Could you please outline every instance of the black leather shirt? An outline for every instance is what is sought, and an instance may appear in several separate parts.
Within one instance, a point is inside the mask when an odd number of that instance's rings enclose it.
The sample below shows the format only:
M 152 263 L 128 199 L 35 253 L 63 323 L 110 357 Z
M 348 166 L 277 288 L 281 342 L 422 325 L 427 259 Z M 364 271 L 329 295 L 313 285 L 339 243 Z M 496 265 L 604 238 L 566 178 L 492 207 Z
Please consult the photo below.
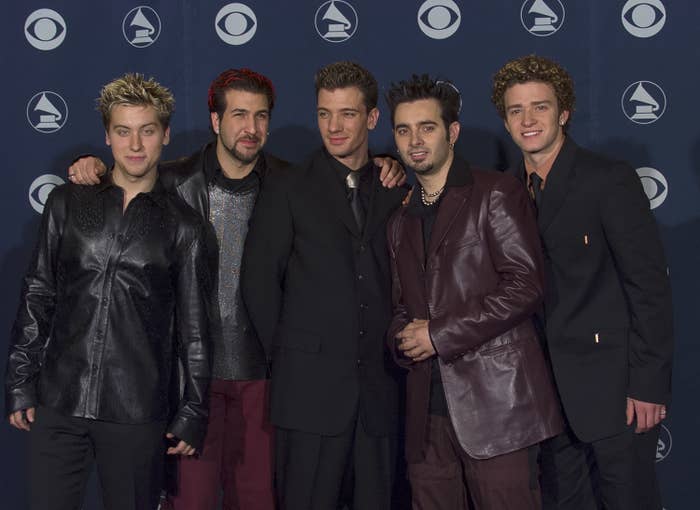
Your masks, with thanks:
M 152 192 L 137 195 L 123 212 L 123 191 L 107 177 L 97 187 L 68 184 L 54 189 L 44 210 L 38 243 L 23 288 L 20 307 L 13 327 L 6 378 L 6 405 L 8 413 L 40 404 L 67 415 L 120 423 L 144 423 L 171 419 L 168 431 L 198 448 L 207 425 L 207 390 L 210 373 L 207 298 L 211 284 L 201 218 L 180 199 L 166 192 L 158 180 Z M 177 407 L 168 399 L 177 383 L 172 377 L 178 357 L 184 368 L 184 393 Z

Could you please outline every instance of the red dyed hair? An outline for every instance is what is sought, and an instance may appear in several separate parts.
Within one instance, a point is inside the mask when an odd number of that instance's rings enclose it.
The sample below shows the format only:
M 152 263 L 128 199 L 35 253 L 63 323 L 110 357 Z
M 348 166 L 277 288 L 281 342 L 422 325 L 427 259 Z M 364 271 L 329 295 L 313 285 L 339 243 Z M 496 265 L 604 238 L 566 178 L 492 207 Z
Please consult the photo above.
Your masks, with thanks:
M 247 68 L 239 69 L 228 69 L 215 78 L 210 85 L 208 93 L 208 103 L 209 111 L 222 115 L 226 107 L 225 93 L 229 90 L 239 90 L 266 95 L 270 112 L 271 112 L 274 106 L 275 98 L 275 93 L 273 85 L 270 79 L 263 75 Z

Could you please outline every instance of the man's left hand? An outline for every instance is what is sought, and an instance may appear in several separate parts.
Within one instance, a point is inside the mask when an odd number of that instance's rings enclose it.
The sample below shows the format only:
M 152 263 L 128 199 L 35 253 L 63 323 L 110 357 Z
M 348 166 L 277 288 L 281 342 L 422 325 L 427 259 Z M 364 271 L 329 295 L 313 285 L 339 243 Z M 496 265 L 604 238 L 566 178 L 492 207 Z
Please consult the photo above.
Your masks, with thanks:
M 434 356 L 436 353 L 429 334 L 429 320 L 412 319 L 414 320 L 403 328 L 395 337 L 400 340 L 397 348 L 406 356 L 415 362 L 422 361 Z
M 180 439 L 177 445 L 168 448 L 166 452 L 169 455 L 176 455 L 191 456 L 195 454 L 196 450 L 191 445 Z M 166 436 L 169 439 L 175 439 L 175 436 L 171 433 L 167 433 Z
M 666 416 L 666 405 L 653 403 L 645 402 L 628 397 L 626 411 L 627 425 L 630 426 L 636 415 L 636 425 L 635 432 L 640 433 L 647 432 L 663 420 Z
M 380 168 L 380 179 L 384 187 L 389 188 L 402 185 L 406 182 L 406 175 L 404 169 L 395 159 L 388 157 L 374 157 L 374 164 Z

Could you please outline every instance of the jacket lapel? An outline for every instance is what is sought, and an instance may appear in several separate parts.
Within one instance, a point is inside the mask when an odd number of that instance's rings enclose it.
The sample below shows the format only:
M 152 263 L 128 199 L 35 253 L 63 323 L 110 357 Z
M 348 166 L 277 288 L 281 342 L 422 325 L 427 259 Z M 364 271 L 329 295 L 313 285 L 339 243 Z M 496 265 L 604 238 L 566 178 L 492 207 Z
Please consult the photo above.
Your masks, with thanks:
M 573 140 L 567 137 L 550 171 L 546 181 L 541 205 L 538 214 L 538 225 L 540 232 L 545 232 L 563 204 L 573 181 L 574 171 L 574 164 L 577 147 Z
M 428 258 L 434 257 L 439 248 L 454 222 L 457 217 L 462 214 L 469 200 L 474 185 L 470 183 L 469 185 L 461 187 L 452 187 L 446 189 L 445 194 L 440 203 L 436 218 L 431 233 L 428 249 Z
M 379 179 L 379 169 L 374 166 L 372 168 L 373 176 L 372 174 L 370 197 L 365 226 L 363 234 L 363 240 L 369 240 L 376 234 L 377 230 L 386 225 L 386 219 L 397 207 L 407 192 L 403 187 L 388 189 L 383 186 Z

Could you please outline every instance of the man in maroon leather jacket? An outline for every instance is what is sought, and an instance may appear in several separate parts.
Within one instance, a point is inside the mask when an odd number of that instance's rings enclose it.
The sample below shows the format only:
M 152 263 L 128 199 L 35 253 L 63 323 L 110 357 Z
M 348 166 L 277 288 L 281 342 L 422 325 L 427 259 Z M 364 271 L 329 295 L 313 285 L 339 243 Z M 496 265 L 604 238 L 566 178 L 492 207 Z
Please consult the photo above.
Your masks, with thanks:
M 450 83 L 413 75 L 412 79 L 393 85 L 387 94 L 397 147 L 405 165 L 414 169 L 418 182 L 409 203 L 394 214 L 387 227 L 392 267 L 394 315 L 387 338 L 398 364 L 408 369 L 406 451 L 414 509 L 467 509 L 469 497 L 475 509 L 540 509 L 540 497 L 535 462 L 538 443 L 562 430 L 562 423 L 549 373 L 530 317 L 543 299 L 543 273 L 538 234 L 529 199 L 516 179 L 502 174 L 471 169 L 467 163 L 454 155 L 453 148 L 459 134 L 460 95 Z

